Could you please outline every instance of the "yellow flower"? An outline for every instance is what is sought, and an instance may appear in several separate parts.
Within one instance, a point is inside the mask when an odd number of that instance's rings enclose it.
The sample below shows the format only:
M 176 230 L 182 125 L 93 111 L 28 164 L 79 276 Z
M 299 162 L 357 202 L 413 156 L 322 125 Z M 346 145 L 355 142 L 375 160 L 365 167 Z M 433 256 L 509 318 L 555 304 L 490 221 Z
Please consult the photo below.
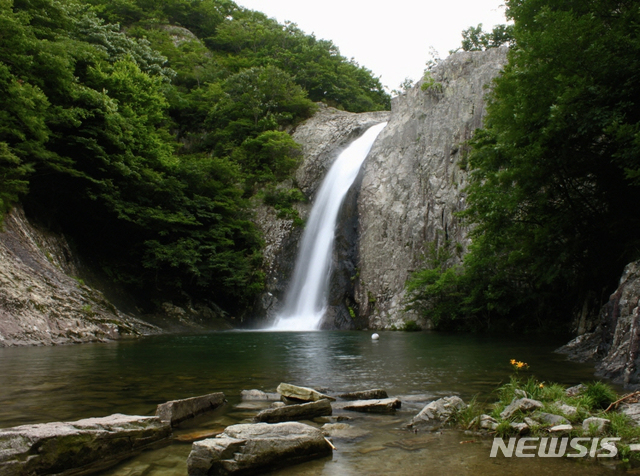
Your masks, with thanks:
M 544 384 L 542 383 L 540 383 L 539 386 L 540 389 L 544 388 Z
M 511 359 L 510 361 L 511 365 L 515 365 L 516 364 L 516 360 L 515 359 Z
M 516 366 L 518 369 L 523 368 L 526 364 L 522 362 L 518 361 L 516 364 Z

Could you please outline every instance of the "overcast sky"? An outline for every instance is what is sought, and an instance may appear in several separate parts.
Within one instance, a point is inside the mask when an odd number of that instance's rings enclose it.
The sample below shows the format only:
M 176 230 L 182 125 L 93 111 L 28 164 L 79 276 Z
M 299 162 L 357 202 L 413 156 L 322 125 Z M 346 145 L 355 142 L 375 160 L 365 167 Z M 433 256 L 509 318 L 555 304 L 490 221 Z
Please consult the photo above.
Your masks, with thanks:
M 431 46 L 438 51 L 441 58 L 445 58 L 450 50 L 458 48 L 461 43 L 461 31 L 482 22 L 484 30 L 491 30 L 495 24 L 505 23 L 503 0 L 397 0 L 373 3 L 360 0 L 236 0 L 237 4 L 247 8 L 260 11 L 282 23 L 287 20 L 296 23 L 301 30 L 308 34 L 314 33 L 317 38 L 332 40 L 343 56 L 354 59 L 361 65 L 373 71 L 389 89 L 397 89 L 406 77 L 416 80 L 422 76 Z

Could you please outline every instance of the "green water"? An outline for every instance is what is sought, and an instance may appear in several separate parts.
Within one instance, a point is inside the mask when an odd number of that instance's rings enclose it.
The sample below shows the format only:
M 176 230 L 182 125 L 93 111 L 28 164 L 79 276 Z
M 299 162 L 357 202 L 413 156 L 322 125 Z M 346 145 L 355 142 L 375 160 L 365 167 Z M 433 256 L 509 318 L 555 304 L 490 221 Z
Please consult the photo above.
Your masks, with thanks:
M 104 344 L 70 346 L 0 349 L 0 427 L 122 413 L 152 415 L 160 402 L 222 391 L 230 402 L 218 411 L 181 426 L 176 435 L 246 422 L 266 404 L 241 402 L 240 391 L 254 388 L 273 392 L 280 382 L 316 387 L 331 393 L 381 387 L 404 402 L 397 415 L 367 415 L 348 413 L 354 420 L 348 422 L 366 434 L 357 440 L 334 441 L 338 449 L 333 457 L 273 473 L 278 475 L 313 474 L 339 475 L 386 474 L 553 474 L 600 474 L 612 472 L 600 464 L 540 458 L 524 459 L 489 459 L 490 440 L 475 439 L 460 432 L 414 434 L 404 429 L 407 422 L 432 398 L 456 394 L 467 400 L 477 394 L 481 400 L 491 401 L 491 391 L 511 374 L 510 359 L 514 358 L 529 363 L 532 374 L 542 381 L 555 381 L 570 385 L 594 379 L 592 366 L 570 362 L 552 351 L 564 342 L 544 339 L 422 333 L 381 332 L 379 341 L 371 341 L 369 332 L 310 332 L 290 333 L 246 332 L 222 332 L 203 335 L 163 336 Z M 113 476 L 184 476 L 190 444 L 177 442 L 164 448 L 149 451 L 104 473 Z

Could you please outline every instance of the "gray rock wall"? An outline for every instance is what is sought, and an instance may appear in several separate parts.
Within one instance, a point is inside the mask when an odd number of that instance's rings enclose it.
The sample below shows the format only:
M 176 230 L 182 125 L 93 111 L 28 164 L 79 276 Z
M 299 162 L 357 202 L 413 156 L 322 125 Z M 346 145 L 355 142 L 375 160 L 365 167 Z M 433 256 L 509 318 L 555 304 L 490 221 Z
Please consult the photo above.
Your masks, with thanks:
M 45 345 L 101 341 L 119 338 L 123 335 L 136 335 L 156 333 L 159 329 L 121 312 L 98 291 L 86 285 L 79 278 L 78 264 L 64 238 L 35 226 L 28 221 L 21 208 L 17 207 L 4 218 L 4 231 L 0 232 L 0 347 L 19 345 Z
M 498 75 L 506 61 L 506 49 L 501 48 L 480 52 L 461 52 L 451 56 L 437 66 L 432 75 L 439 85 L 423 92 L 419 85 L 393 100 L 391 117 L 387 127 L 383 130 L 363 167 L 362 182 L 357 204 L 359 234 L 355 294 L 359 312 L 371 328 L 401 327 L 407 319 L 420 320 L 404 311 L 404 285 L 411 272 L 419 268 L 428 243 L 442 244 L 446 240 L 468 246 L 467 231 L 453 214 L 465 208 L 463 189 L 466 184 L 466 173 L 459 167 L 465 153 L 464 144 L 481 125 L 485 110 L 484 95 L 492 79 Z
M 627 387 L 640 389 L 640 260 L 627 265 L 620 280 L 618 287 L 601 310 L 597 327 L 591 332 L 584 333 L 557 351 L 567 354 L 570 359 L 578 361 L 595 360 L 597 375 L 611 379 Z

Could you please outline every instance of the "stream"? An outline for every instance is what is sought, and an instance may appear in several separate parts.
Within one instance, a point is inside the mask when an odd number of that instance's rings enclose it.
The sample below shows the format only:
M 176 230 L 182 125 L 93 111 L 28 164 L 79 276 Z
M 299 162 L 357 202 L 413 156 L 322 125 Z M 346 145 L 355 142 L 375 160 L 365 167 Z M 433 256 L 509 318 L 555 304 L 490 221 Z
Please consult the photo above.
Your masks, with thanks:
M 280 382 L 314 387 L 332 393 L 383 387 L 390 396 L 402 399 L 402 408 L 394 415 L 363 414 L 343 411 L 333 413 L 352 417 L 348 422 L 363 435 L 351 440 L 333 439 L 337 449 L 331 457 L 271 473 L 279 475 L 378 475 L 461 474 L 478 475 L 553 474 L 574 475 L 617 474 L 617 470 L 592 460 L 557 458 L 489 458 L 492 438 L 482 438 L 452 430 L 413 433 L 404 426 L 431 399 L 456 394 L 468 401 L 476 395 L 480 402 L 496 400 L 491 394 L 497 385 L 508 380 L 511 372 L 510 358 L 528 362 L 531 374 L 542 381 L 555 381 L 567 385 L 594 380 L 592 365 L 570 362 L 552 351 L 565 341 L 527 336 L 508 337 L 420 332 L 381 332 L 379 341 L 372 341 L 368 331 L 252 332 L 233 331 L 194 335 L 160 336 L 102 344 L 0 349 L 0 427 L 42 422 L 74 420 L 117 413 L 152 415 L 158 403 L 221 391 L 227 396 L 228 405 L 183 424 L 174 432 L 177 438 L 195 432 L 220 430 L 229 425 L 248 421 L 269 402 L 242 402 L 240 392 L 247 388 L 273 392 Z M 99 474 L 114 476 L 184 476 L 191 444 L 174 439 L 170 445 L 146 452 Z

